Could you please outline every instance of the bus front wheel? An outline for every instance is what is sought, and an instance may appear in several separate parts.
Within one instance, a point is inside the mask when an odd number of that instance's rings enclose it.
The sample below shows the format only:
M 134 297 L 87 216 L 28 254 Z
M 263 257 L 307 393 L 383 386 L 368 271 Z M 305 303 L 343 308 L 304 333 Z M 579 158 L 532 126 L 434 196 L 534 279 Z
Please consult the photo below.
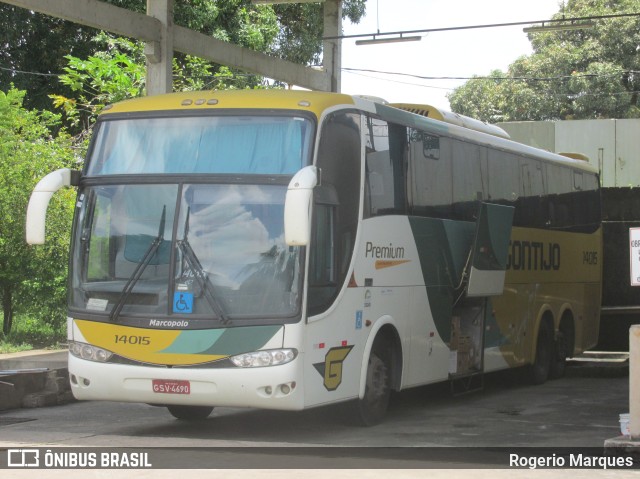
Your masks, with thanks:
M 366 426 L 372 426 L 381 422 L 385 417 L 387 410 L 391 393 L 389 349 L 384 347 L 384 341 L 376 340 L 370 354 L 367 368 L 365 390 L 364 397 L 356 401 L 356 414 L 359 424 Z
M 168 405 L 167 408 L 170 413 L 176 418 L 182 420 L 198 420 L 205 419 L 209 416 L 213 409 L 213 407 L 205 406 L 192 406 L 172 405 Z

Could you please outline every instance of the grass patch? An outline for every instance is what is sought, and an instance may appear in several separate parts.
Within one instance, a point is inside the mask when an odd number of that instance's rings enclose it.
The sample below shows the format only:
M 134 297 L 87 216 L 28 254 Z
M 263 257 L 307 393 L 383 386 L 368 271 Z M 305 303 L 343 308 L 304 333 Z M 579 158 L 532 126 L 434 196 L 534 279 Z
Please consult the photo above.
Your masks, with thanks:
M 26 315 L 16 315 L 11 332 L 7 335 L 0 334 L 0 353 L 10 353 L 30 350 L 35 349 L 52 349 L 59 348 L 61 344 L 66 342 L 66 327 L 63 323 L 62 327 L 56 328 L 36 318 Z
M 5 339 L 0 340 L 0 354 L 12 353 L 31 350 L 34 348 L 28 344 L 15 344 Z

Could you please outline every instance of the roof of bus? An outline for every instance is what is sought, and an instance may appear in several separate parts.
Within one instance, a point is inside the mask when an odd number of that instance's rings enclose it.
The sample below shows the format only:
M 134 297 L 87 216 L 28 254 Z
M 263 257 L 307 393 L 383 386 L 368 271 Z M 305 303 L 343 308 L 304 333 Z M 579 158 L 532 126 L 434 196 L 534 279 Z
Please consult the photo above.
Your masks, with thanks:
M 224 90 L 196 91 L 148 96 L 124 101 L 105 107 L 103 114 L 131 113 L 174 110 L 179 111 L 191 110 L 238 109 L 246 108 L 275 110 L 279 109 L 304 111 L 313 113 L 317 118 L 321 118 L 325 110 L 341 105 L 379 113 L 388 120 L 396 119 L 405 124 L 424 127 L 439 132 L 467 139 L 516 153 L 535 156 L 543 160 L 562 163 L 574 168 L 592 172 L 598 171 L 586 161 L 570 158 L 505 139 L 436 119 L 429 118 L 388 105 L 382 100 L 336 93 L 301 90 L 262 89 L 264 90 Z
M 313 112 L 319 119 L 325 109 L 338 105 L 354 105 L 354 98 L 348 95 L 341 94 L 300 90 L 282 90 L 271 89 L 267 90 L 220 90 L 173 93 L 144 97 L 115 103 L 102 112 L 107 114 L 175 110 L 203 110 L 235 108 L 282 109 L 299 110 Z
M 575 155 L 560 154 L 536 148 L 477 129 L 468 128 L 449 121 L 432 118 L 389 105 L 377 104 L 376 108 L 379 114 L 388 121 L 395 119 L 409 125 L 435 133 L 458 138 L 512 153 L 536 158 L 543 161 L 564 165 L 574 169 L 580 170 L 594 174 L 598 172 L 597 168 L 589 163 L 586 157 L 578 159 Z

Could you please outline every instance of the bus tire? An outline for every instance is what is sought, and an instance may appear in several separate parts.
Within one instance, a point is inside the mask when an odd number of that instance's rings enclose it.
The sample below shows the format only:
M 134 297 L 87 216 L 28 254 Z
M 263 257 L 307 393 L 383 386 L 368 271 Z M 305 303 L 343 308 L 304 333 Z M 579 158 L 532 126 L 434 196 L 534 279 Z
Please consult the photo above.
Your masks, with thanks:
M 369 357 L 366 375 L 366 380 L 364 398 L 356 400 L 356 418 L 359 424 L 363 426 L 373 426 L 380 423 L 386 415 L 391 393 L 391 374 L 389 350 L 385 346 L 386 342 L 378 338 L 374 343 Z
M 536 385 L 544 383 L 549 377 L 554 352 L 553 339 L 553 330 L 548 321 L 543 319 L 540 325 L 536 345 L 536 352 L 534 361 L 530 368 L 530 374 L 531 382 Z
M 574 332 L 573 322 L 571 317 L 565 317 L 561 322 L 560 326 L 554 346 L 554 356 L 550 370 L 550 376 L 553 380 L 564 376 L 566 369 L 566 359 L 573 356 Z
M 566 369 L 566 360 L 568 356 L 567 343 L 567 339 L 561 330 L 559 331 L 556 339 L 554 342 L 553 355 L 550 367 L 549 377 L 552 379 L 557 379 L 563 377 Z
M 214 408 L 207 406 L 194 406 L 172 405 L 167 405 L 168 410 L 176 419 L 189 421 L 206 419 L 210 414 Z

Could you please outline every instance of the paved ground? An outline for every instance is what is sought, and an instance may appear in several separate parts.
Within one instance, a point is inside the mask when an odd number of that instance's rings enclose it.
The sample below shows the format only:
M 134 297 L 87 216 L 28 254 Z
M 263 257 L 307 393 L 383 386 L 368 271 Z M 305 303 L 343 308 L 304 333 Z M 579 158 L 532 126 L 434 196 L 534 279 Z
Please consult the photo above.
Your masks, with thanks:
M 118 436 L 119 445 L 143 445 L 151 439 L 156 447 L 185 442 L 199 447 L 231 442 L 264 445 L 292 444 L 384 447 L 389 445 L 409 447 L 455 446 L 537 447 L 550 446 L 601 447 L 605 440 L 619 435 L 619 414 L 628 412 L 628 367 L 608 368 L 581 363 L 567 367 L 567 377 L 537 386 L 530 386 L 517 378 L 517 372 L 512 371 L 486 375 L 484 391 L 452 398 L 448 383 L 412 389 L 394 396 L 386 422 L 374 428 L 354 428 L 345 410 L 335 407 L 299 412 L 265 411 L 230 408 L 216 408 L 208 420 L 197 427 L 174 420 L 165 409 L 142 404 L 83 402 L 53 408 L 11 410 L 1 413 L 0 418 L 14 418 L 18 423 L 8 426 L 0 421 L 0 442 L 28 443 L 34 440 L 40 443 L 71 445 L 91 444 L 104 445 Z M 0 355 L 0 369 L 52 367 L 65 367 L 67 352 L 45 352 L 34 354 Z M 69 423 L 69 417 L 83 417 L 81 424 Z M 34 419 L 38 425 L 38 435 L 33 435 Z
M 386 423 L 373 428 L 354 428 L 338 408 L 325 408 L 298 413 L 217 408 L 208 420 L 197 424 L 176 421 L 163 409 L 141 404 L 97 402 L 78 402 L 56 407 L 11 410 L 0 413 L 0 449 L 40 445 L 48 447 L 96 446 L 143 447 L 260 447 L 329 446 L 382 448 L 423 446 L 484 447 L 602 447 L 605 440 L 619 436 L 618 413 L 628 412 L 628 374 L 625 368 L 609 369 L 581 364 L 569 366 L 567 378 L 536 386 L 529 386 L 514 378 L 513 372 L 488 375 L 484 391 L 452 398 L 445 384 L 414 389 L 395 395 Z M 329 470 L 256 470 L 160 471 L 136 471 L 135 477 L 173 478 L 177 475 L 239 479 L 261 477 L 298 478 L 302 475 L 311 479 L 322 476 L 366 479 L 384 477 L 392 473 L 395 479 L 469 477 L 507 479 L 532 476 L 529 470 L 484 470 L 443 472 L 436 469 L 378 471 L 366 469 L 333 471 Z M 35 471 L 1 470 L 1 478 L 59 478 L 72 479 L 81 477 L 116 478 L 133 477 L 129 471 Z M 0 354 L 0 370 L 19 365 L 26 367 L 58 367 L 66 361 L 66 352 L 45 352 L 36 356 L 24 353 L 9 358 Z M 640 472 L 579 470 L 571 469 L 571 478 L 594 477 L 613 478 L 640 477 Z M 535 477 L 560 477 L 558 471 L 535 470 Z

